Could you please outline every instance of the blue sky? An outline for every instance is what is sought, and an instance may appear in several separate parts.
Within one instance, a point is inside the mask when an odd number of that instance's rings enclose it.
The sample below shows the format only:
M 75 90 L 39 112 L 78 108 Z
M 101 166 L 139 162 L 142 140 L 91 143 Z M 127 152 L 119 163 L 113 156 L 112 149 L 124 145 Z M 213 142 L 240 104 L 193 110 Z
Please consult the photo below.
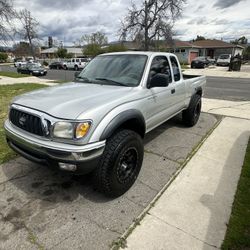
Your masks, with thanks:
M 78 39 L 84 34 L 89 34 L 98 31 L 104 32 L 108 37 L 109 41 L 113 41 L 118 39 L 118 32 L 120 21 L 126 13 L 128 8 L 131 4 L 131 1 L 121 0 L 30 0 L 14 0 L 15 7 L 19 9 L 23 8 L 27 8 L 40 23 L 40 36 L 45 39 L 49 34 L 60 41 L 64 41 L 69 45 Z M 176 38 L 183 40 L 190 40 L 196 37 L 196 35 L 202 35 L 209 38 L 228 40 L 232 40 L 244 35 L 250 40 L 250 0 L 212 0 L 208 1 L 202 0 L 186 0 L 183 10 L 182 16 L 176 23 L 174 27 Z M 135 0 L 135 4 L 140 4 L 142 0 Z

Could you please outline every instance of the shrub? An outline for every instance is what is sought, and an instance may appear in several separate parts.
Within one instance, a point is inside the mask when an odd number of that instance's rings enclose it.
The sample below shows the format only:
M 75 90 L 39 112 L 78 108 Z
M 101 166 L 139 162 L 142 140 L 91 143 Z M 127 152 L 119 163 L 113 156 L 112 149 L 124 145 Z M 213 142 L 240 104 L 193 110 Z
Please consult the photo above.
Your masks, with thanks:
M 8 55 L 6 53 L 0 52 L 0 62 L 6 62 L 8 58 Z

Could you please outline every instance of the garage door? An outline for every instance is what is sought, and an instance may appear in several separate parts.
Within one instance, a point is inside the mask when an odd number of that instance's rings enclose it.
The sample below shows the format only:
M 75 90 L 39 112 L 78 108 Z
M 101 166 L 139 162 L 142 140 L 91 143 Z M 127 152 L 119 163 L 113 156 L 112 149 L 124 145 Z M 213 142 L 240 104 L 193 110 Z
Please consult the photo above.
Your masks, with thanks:
M 190 52 L 189 55 L 189 64 L 191 64 L 192 60 L 196 58 L 197 56 L 198 58 L 198 52 Z

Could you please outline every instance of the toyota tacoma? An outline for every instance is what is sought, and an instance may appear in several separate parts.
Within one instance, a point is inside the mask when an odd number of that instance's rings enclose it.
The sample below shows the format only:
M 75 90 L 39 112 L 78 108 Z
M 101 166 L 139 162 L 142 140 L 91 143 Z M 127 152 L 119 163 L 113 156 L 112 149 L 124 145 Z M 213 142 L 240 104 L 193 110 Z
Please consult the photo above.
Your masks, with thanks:
M 96 189 L 109 196 L 119 196 L 125 193 L 135 182 L 139 174 L 142 165 L 144 152 L 143 141 L 144 135 L 182 111 L 183 122 L 188 126 L 194 126 L 198 121 L 201 110 L 201 100 L 206 80 L 204 76 L 183 76 L 177 56 L 170 53 L 142 52 L 121 52 L 104 54 L 97 56 L 77 75 L 74 82 L 42 89 L 27 93 L 15 98 L 10 105 L 9 116 L 5 123 L 6 138 L 9 145 L 12 149 L 24 157 L 36 163 L 47 164 L 54 166 L 62 170 L 78 174 L 92 173 Z

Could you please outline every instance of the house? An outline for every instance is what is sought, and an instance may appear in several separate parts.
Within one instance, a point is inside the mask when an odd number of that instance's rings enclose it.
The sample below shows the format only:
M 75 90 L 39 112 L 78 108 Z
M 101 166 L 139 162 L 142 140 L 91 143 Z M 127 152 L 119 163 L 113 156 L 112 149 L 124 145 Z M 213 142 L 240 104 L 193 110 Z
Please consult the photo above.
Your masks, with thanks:
M 195 41 L 191 44 L 200 48 L 199 51 L 199 56 L 206 56 L 217 59 L 221 54 L 230 54 L 233 56 L 237 55 L 238 54 L 242 55 L 244 48 L 243 46 L 232 44 L 221 40 L 217 40 L 213 39 L 214 40 L 208 39 L 204 40 Z
M 41 51 L 41 57 L 44 58 L 54 58 L 56 57 L 56 53 L 58 49 L 57 47 L 51 47 L 53 48 L 49 48 Z M 67 49 L 67 53 L 71 53 L 73 56 L 74 57 L 82 57 L 83 55 L 83 53 L 82 48 L 69 47 L 64 49 Z
M 193 44 L 189 42 L 177 40 L 173 40 L 172 44 L 170 45 L 167 44 L 166 46 L 166 50 L 169 52 L 174 53 L 178 58 L 181 64 L 182 63 L 186 63 L 190 64 L 193 59 L 199 56 L 199 53 L 200 47 Z

